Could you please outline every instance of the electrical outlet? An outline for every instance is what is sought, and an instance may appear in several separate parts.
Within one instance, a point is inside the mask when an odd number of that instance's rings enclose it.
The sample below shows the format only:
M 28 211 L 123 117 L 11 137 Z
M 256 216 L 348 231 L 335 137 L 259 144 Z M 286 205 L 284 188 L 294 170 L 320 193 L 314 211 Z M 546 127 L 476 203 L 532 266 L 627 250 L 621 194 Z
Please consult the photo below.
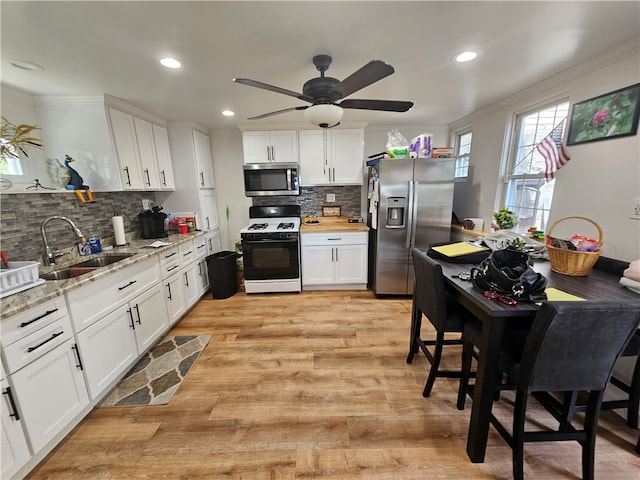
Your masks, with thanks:
M 335 194 L 327 194 L 326 197 L 326 201 L 329 202 L 335 202 Z
M 640 198 L 635 198 L 631 212 L 630 218 L 633 219 L 640 220 Z

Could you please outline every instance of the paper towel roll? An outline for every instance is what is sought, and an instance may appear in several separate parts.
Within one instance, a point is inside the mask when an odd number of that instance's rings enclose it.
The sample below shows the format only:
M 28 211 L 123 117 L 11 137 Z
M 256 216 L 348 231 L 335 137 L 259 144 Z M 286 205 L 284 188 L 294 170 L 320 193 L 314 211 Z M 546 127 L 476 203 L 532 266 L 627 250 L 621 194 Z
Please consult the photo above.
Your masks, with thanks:
M 124 227 L 123 216 L 112 216 L 112 222 L 114 231 L 115 239 L 115 243 L 118 247 L 126 244 L 125 232 Z

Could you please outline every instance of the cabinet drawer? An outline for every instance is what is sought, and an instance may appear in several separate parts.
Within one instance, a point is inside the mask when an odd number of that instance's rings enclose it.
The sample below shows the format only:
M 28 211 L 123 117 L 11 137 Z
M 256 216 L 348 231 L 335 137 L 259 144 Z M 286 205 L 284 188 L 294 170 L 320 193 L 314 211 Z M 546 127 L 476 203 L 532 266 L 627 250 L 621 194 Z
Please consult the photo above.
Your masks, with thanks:
M 1 342 L 3 346 L 7 346 L 21 339 L 63 317 L 68 315 L 68 312 L 64 297 L 59 297 L 2 320 L 1 326 L 2 330 Z
M 39 358 L 71 338 L 73 334 L 69 317 L 66 315 L 59 318 L 29 335 L 4 348 L 5 359 L 9 373 L 14 373 L 33 361 Z
M 203 235 L 193 240 L 193 244 L 195 252 L 195 258 L 199 259 L 204 258 L 207 254 L 207 244 L 206 237 Z
M 187 265 L 191 263 L 195 260 L 195 250 L 194 243 L 191 239 L 189 241 L 181 243 L 178 248 L 179 248 L 179 253 L 181 267 Z
M 170 249 L 160 254 L 159 253 L 159 258 L 161 274 L 162 279 L 166 279 L 170 275 L 176 273 L 180 268 L 180 258 L 178 248 L 177 246 Z
M 328 232 L 321 232 L 317 233 L 305 233 L 301 234 L 301 245 L 326 245 L 347 244 L 354 245 L 352 244 L 364 245 L 368 243 L 368 232 L 336 232 L 332 233 Z
M 92 283 L 67 293 L 68 303 L 74 329 L 78 333 L 117 307 L 160 281 L 160 272 L 157 255 L 142 262 L 123 269 L 106 276 Z

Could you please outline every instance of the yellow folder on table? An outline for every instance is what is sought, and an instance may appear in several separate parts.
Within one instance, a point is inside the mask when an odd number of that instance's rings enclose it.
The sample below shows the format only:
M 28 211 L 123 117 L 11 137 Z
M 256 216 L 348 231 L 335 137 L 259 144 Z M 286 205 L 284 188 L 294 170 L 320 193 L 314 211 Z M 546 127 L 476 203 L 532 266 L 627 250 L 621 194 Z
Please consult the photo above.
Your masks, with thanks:
M 584 301 L 585 299 L 568 293 L 558 289 L 554 288 L 546 288 L 545 291 L 548 301 Z M 535 302 L 539 305 L 541 305 L 541 302 Z
M 489 250 L 488 247 L 479 246 L 465 242 L 452 243 L 452 244 L 437 246 L 432 247 L 433 250 L 449 257 L 455 257 L 463 255 L 476 253 Z

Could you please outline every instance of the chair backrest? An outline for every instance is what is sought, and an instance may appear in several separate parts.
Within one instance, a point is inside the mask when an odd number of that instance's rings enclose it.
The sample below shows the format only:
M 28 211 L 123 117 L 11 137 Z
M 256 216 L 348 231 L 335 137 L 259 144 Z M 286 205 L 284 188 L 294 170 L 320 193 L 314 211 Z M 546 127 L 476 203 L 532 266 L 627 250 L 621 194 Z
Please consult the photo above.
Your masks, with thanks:
M 437 331 L 445 331 L 448 316 L 445 283 L 441 266 L 423 252 L 418 249 L 414 248 L 412 252 L 415 275 L 414 300 L 418 308 L 426 315 Z
M 526 341 L 516 381 L 526 391 L 560 391 L 603 390 L 608 381 L 615 363 L 624 347 L 636 330 L 640 321 L 640 302 L 625 302 L 605 301 L 599 302 L 544 302 L 534 320 Z

